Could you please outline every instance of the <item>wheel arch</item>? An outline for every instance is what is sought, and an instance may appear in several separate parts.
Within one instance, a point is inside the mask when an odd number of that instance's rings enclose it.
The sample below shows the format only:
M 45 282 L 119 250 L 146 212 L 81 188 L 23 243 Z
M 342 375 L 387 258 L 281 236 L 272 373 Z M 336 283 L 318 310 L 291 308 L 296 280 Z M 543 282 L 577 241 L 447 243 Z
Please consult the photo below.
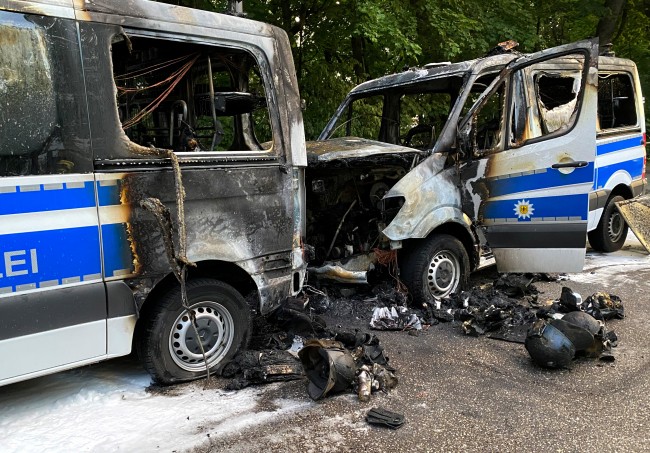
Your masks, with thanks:
M 252 293 L 254 297 L 255 306 L 250 308 L 259 309 L 260 302 L 259 291 L 253 279 L 245 270 L 233 263 L 216 260 L 207 260 L 196 263 L 197 267 L 188 267 L 187 281 L 198 278 L 210 278 L 219 280 L 230 285 L 235 289 L 250 303 Z M 156 283 L 146 297 L 140 308 L 140 314 L 139 318 L 145 317 L 150 309 L 161 296 L 174 287 L 179 284 L 174 274 L 170 272 Z
M 473 234 L 465 224 L 454 221 L 449 221 L 439 225 L 430 231 L 426 237 L 420 238 L 407 239 L 404 243 L 404 248 L 408 251 L 415 249 L 419 243 L 435 235 L 446 234 L 454 237 L 460 241 L 464 247 L 470 260 L 470 267 L 473 271 L 478 266 L 479 260 L 479 256 L 478 247 Z
M 609 195 L 608 200 L 616 196 L 621 196 L 626 199 L 630 199 L 634 197 L 630 186 L 623 183 L 619 183 L 612 189 Z

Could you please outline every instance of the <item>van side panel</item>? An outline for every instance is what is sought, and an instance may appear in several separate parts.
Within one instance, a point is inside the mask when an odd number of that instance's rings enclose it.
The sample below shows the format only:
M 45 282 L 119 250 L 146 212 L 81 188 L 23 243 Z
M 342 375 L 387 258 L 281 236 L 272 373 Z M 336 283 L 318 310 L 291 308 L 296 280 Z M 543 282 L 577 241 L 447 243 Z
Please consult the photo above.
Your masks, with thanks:
M 187 230 L 188 258 L 197 263 L 217 260 L 235 264 L 249 274 L 257 286 L 263 313 L 276 305 L 291 292 L 292 247 L 294 238 L 294 174 L 286 169 L 285 152 L 286 136 L 280 127 L 277 102 L 272 102 L 269 109 L 275 135 L 272 153 L 250 153 L 242 157 L 224 152 L 222 157 L 216 153 L 204 154 L 200 151 L 179 155 L 185 194 L 185 222 Z M 130 247 L 133 261 L 133 275 L 156 282 L 171 272 L 165 251 L 160 228 L 153 215 L 140 206 L 142 200 L 152 197 L 160 200 L 174 215 L 176 211 L 176 194 L 174 176 L 169 161 L 140 155 L 133 152 L 129 140 L 123 132 L 116 106 L 110 47 L 112 39 L 124 33 L 121 28 L 113 25 L 81 22 L 80 30 L 89 101 L 94 107 L 90 112 L 93 146 L 96 158 L 97 179 L 110 180 L 112 174 L 121 173 L 123 177 L 118 181 L 120 206 L 125 213 L 124 223 L 127 233 L 120 247 Z M 154 39 L 174 39 L 182 41 L 183 35 L 162 33 Z M 228 43 L 222 40 L 214 45 L 243 46 L 238 42 Z M 100 212 L 100 221 L 103 228 L 106 217 Z M 270 71 L 265 64 L 260 66 L 261 71 Z M 261 62 L 267 61 L 258 53 Z M 208 47 L 210 39 L 204 38 Z
M 37 374 L 43 374 L 64 364 L 98 359 L 106 354 L 106 297 L 102 276 L 103 268 L 96 200 L 97 190 L 93 174 L 87 111 L 83 86 L 83 80 L 75 21 L 55 17 L 0 11 L 0 34 L 6 39 L 0 52 L 0 103 L 3 107 L 0 116 L 0 262 L 0 384 Z M 51 2 L 51 8 L 63 8 L 64 2 Z

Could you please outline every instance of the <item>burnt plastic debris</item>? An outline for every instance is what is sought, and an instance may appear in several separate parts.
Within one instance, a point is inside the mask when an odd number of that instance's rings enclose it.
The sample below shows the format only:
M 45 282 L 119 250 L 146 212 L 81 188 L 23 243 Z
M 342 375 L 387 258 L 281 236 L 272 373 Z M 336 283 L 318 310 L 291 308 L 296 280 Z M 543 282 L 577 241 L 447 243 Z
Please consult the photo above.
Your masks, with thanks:
M 342 343 L 331 340 L 318 340 L 314 339 L 308 341 L 298 354 L 309 381 L 307 389 L 309 395 L 313 400 L 317 400 L 329 394 L 343 391 L 350 387 L 355 377 L 356 365 L 351 353 L 345 349 Z
M 532 274 L 514 274 L 501 274 L 498 279 L 494 281 L 493 287 L 498 290 L 511 297 L 525 296 L 531 294 L 536 294 L 540 291 L 532 284 L 536 280 L 536 276 Z
M 376 408 L 369 410 L 366 416 L 366 421 L 371 424 L 379 425 L 387 427 L 393 429 L 398 429 L 405 423 L 405 419 L 404 415 L 394 412 L 388 410 L 380 407 Z
M 286 351 L 280 350 L 247 350 L 237 355 L 235 359 L 225 365 L 222 371 L 222 376 L 228 378 L 234 378 L 226 387 L 230 390 L 238 390 L 253 384 L 258 384 L 301 379 L 303 375 L 303 368 L 301 364 L 293 355 Z
M 319 316 L 315 316 L 297 309 L 285 306 L 281 306 L 269 315 L 269 320 L 290 334 L 306 334 L 318 336 L 326 331 L 327 326 L 325 321 Z
M 601 292 L 597 292 L 586 299 L 584 303 L 584 310 L 598 320 L 624 319 L 625 314 L 623 305 L 620 298 L 617 296 Z
M 562 287 L 560 298 L 558 304 L 560 311 L 569 313 L 567 312 L 577 311 L 581 310 L 582 302 L 582 297 L 577 293 L 573 292 L 570 288 L 566 287 Z
M 369 368 L 364 364 L 359 370 L 357 378 L 357 392 L 359 400 L 363 402 L 369 401 L 371 395 L 372 389 L 372 380 Z
M 388 391 L 398 383 L 394 371 L 388 364 L 388 358 L 377 336 L 366 332 L 356 330 L 352 332 L 328 328 L 319 316 L 314 316 L 314 311 L 309 303 L 311 299 L 298 297 L 287 301 L 282 308 L 275 311 L 268 317 L 255 317 L 250 345 L 252 350 L 241 353 L 222 370 L 223 377 L 234 378 L 228 385 L 228 389 L 239 389 L 254 384 L 307 378 L 309 395 L 314 399 L 319 399 L 334 393 L 348 389 L 358 390 L 359 372 L 365 367 L 369 395 L 377 391 Z M 322 296 L 322 291 L 312 289 Z
M 529 326 L 535 321 L 536 316 L 530 305 L 525 305 L 519 301 L 506 295 L 492 285 L 488 287 L 479 287 L 453 295 L 449 298 L 441 301 L 440 308 L 427 307 L 427 314 L 441 322 L 459 321 L 464 333 L 471 336 L 480 336 L 489 333 L 492 338 L 523 343 Z M 429 319 L 425 319 L 425 323 L 429 323 Z M 530 276 L 525 280 L 530 282 Z

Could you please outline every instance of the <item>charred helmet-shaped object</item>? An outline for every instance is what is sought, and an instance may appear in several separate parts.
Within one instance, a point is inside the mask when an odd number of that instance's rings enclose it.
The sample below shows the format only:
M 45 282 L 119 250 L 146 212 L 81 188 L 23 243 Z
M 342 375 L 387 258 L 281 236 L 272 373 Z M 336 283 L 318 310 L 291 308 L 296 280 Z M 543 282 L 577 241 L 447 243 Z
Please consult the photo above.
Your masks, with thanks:
M 587 330 L 593 335 L 598 334 L 602 327 L 602 324 L 592 316 L 590 314 L 580 311 L 576 311 L 565 314 L 562 320 Z
M 537 320 L 528 333 L 525 342 L 525 347 L 533 360 L 540 366 L 551 368 L 561 368 L 566 366 L 572 361 L 575 356 L 576 349 L 572 341 L 559 329 L 552 324 L 548 324 L 542 320 Z

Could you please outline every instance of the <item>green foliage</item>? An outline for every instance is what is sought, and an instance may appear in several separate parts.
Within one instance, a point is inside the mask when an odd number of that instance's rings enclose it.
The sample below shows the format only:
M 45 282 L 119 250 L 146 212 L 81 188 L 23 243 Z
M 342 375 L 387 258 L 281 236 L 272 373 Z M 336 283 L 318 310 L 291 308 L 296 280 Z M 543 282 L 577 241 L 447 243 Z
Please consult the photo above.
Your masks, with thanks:
M 512 39 L 520 43 L 518 51 L 529 52 L 594 36 L 600 18 L 609 15 L 604 0 L 310 0 L 244 0 L 244 8 L 249 18 L 275 24 L 288 32 L 292 45 L 301 94 L 308 104 L 304 117 L 306 134 L 309 139 L 316 138 L 348 91 L 358 83 L 410 67 L 438 61 L 459 61 L 480 57 L 501 41 Z M 638 64 L 645 94 L 650 93 L 650 0 L 627 0 L 621 18 L 615 18 L 618 28 L 613 38 L 616 55 L 633 59 Z M 224 12 L 228 3 L 224 0 L 168 0 L 172 3 Z

